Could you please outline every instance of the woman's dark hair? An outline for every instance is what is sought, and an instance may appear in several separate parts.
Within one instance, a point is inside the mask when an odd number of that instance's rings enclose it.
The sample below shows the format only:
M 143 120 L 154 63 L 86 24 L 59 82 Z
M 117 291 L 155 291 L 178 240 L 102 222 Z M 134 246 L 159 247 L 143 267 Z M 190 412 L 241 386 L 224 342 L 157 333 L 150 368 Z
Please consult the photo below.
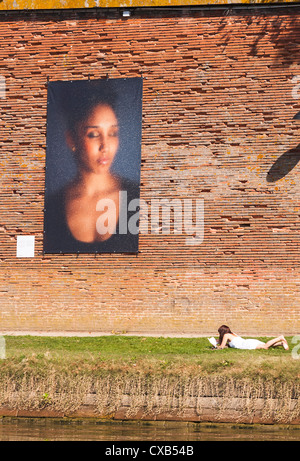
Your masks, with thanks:
M 221 345 L 223 338 L 226 333 L 231 333 L 232 335 L 232 332 L 228 326 L 226 325 L 221 325 L 218 330 L 219 336 L 218 344 Z
M 85 86 L 80 85 L 81 82 L 77 82 L 78 85 L 66 87 L 62 99 L 62 110 L 64 114 L 67 129 L 72 133 L 75 130 L 79 123 L 86 119 L 94 107 L 100 105 L 105 105 L 110 106 L 117 115 L 117 97 L 109 82 L 102 81 L 100 85 L 92 81 L 88 82 L 85 82 Z

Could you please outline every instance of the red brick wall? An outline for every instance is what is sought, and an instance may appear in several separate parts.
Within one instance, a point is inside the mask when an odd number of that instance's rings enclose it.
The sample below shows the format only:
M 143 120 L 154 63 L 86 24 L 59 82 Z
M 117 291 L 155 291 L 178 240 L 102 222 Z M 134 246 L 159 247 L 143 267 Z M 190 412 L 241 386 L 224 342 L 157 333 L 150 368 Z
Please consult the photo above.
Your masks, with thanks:
M 224 322 L 243 334 L 256 335 L 299 332 L 299 178 L 299 161 L 300 123 L 292 119 L 300 108 L 300 103 L 292 94 L 294 76 L 300 75 L 299 29 L 300 9 L 232 10 L 201 10 L 192 12 L 185 8 L 174 10 L 139 10 L 129 19 L 121 19 L 116 9 L 109 12 L 80 11 L 19 13 L 0 13 L 0 72 L 6 82 L 6 99 L 0 99 L 0 162 L 1 166 L 0 241 L 0 331 L 85 332 L 116 332 L 161 334 L 211 334 Z M 102 78 L 108 74 L 110 78 L 144 76 L 141 184 L 141 197 L 149 203 L 152 198 L 204 198 L 205 230 L 203 244 L 196 246 L 186 246 L 185 235 L 140 235 L 140 255 L 42 255 L 46 128 L 47 76 L 52 80 Z M 35 258 L 16 258 L 16 239 L 18 235 L 35 235 Z M 279 167 L 274 175 L 274 163 Z

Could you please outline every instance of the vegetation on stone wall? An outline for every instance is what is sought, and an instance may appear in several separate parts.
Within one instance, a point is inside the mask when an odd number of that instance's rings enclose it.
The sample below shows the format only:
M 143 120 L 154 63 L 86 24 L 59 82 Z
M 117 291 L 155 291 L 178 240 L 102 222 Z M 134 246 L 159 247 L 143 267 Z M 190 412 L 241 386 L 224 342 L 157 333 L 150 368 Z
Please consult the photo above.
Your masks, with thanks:
M 93 404 L 98 414 L 111 416 L 122 406 L 126 405 L 128 418 L 142 409 L 144 415 L 165 412 L 179 414 L 192 406 L 201 415 L 203 397 L 223 398 L 219 409 L 220 415 L 226 410 L 229 400 L 235 398 L 243 404 L 241 410 L 246 415 L 253 412 L 253 403 L 259 398 L 263 403 L 262 411 L 266 418 L 271 412 L 278 422 L 288 422 L 300 416 L 300 362 L 292 357 L 291 351 L 280 349 L 245 351 L 229 349 L 212 351 L 206 338 L 165 338 L 112 336 L 93 338 L 53 338 L 29 337 L 6 337 L 7 359 L 0 361 L 0 406 L 20 410 L 32 410 L 47 409 L 70 414 L 86 403 L 87 396 L 91 396 Z

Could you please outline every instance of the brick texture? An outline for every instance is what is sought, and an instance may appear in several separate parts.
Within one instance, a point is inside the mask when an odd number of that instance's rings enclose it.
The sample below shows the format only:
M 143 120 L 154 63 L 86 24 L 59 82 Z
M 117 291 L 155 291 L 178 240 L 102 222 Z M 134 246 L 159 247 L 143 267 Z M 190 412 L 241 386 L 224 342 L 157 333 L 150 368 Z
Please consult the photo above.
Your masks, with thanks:
M 214 333 L 220 324 L 227 323 L 242 334 L 254 335 L 295 334 L 299 331 L 299 215 L 300 122 L 292 119 L 300 108 L 294 76 L 300 75 L 300 8 L 273 8 L 254 10 L 191 10 L 187 8 L 172 10 L 136 10 L 134 15 L 124 21 L 116 10 L 0 13 L 0 72 L 6 83 L 6 97 L 0 100 L 0 163 L 1 167 L 0 228 L 0 331 L 128 333 L 204 335 Z M 205 215 L 204 242 L 200 245 L 186 246 L 186 235 L 141 234 L 139 255 L 43 255 L 43 224 L 47 91 L 47 80 L 69 80 L 107 77 L 111 78 L 144 76 L 141 183 L 141 197 L 148 203 L 154 198 L 204 199 Z M 36 240 L 35 258 L 16 258 L 16 240 L 18 235 L 34 235 Z

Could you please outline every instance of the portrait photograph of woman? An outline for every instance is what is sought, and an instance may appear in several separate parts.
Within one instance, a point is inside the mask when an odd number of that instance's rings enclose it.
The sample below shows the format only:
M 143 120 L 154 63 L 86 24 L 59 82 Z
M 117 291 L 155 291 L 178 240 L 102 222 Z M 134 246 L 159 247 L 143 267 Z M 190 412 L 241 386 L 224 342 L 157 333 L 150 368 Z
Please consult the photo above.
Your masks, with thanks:
M 138 253 L 138 208 L 128 204 L 138 204 L 140 192 L 141 136 L 142 108 L 142 78 L 110 79 L 48 82 L 48 89 L 46 166 L 45 185 L 44 229 L 44 253 Z M 129 220 L 136 224 L 128 227 Z

